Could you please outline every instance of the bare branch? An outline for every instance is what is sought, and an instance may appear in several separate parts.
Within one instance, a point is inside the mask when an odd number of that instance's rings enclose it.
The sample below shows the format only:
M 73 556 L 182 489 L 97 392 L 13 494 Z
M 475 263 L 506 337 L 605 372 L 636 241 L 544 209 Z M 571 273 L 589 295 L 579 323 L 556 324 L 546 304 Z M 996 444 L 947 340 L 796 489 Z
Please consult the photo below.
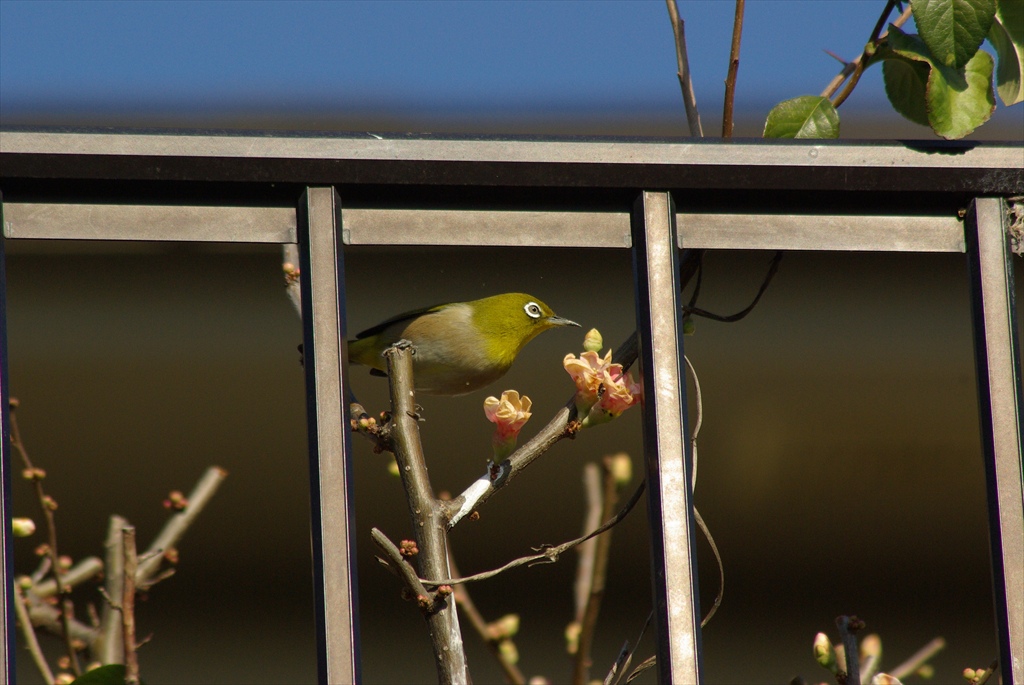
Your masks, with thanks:
M 125 672 L 124 680 L 126 685 L 139 685 L 139 667 L 137 657 L 135 635 L 135 616 L 134 611 L 136 587 L 135 582 L 138 566 L 138 560 L 135 539 L 135 528 L 129 524 L 122 528 L 123 569 L 121 611 L 123 645 Z
M 14 604 L 15 612 L 29 651 L 36 666 L 46 683 L 54 683 L 54 676 L 41 649 L 26 607 L 26 601 L 16 580 L 13 586 L 14 594 Z
M 65 586 L 75 587 L 94 578 L 104 570 L 104 563 L 98 557 L 86 557 L 79 561 L 61 576 Z M 46 598 L 57 594 L 57 584 L 55 580 L 50 579 L 34 584 L 30 593 L 40 598 Z M 48 562 L 47 567 L 51 567 Z
M 21 437 L 15 410 L 19 406 L 17 400 L 11 399 L 9 407 L 10 442 L 12 448 L 20 455 L 24 468 L 24 476 L 32 482 L 44 520 L 47 533 L 47 552 L 51 562 L 51 570 L 55 583 L 61 611 L 62 630 L 67 654 L 71 668 L 76 677 L 82 674 L 71 632 L 71 623 L 73 619 L 73 604 L 70 597 L 72 587 L 65 581 L 65 572 L 58 553 L 56 526 L 54 512 L 57 508 L 57 502 L 45 493 L 42 483 L 46 471 L 35 467 L 30 458 Z
M 898 679 L 902 679 L 914 673 L 923 665 L 933 657 L 947 645 L 943 637 L 936 637 L 902 663 L 889 671 L 889 674 Z
M 61 609 L 57 606 L 41 601 L 29 591 L 26 595 L 29 616 L 34 626 L 45 629 L 55 635 L 62 636 L 64 631 L 64 623 Z M 97 637 L 97 629 L 73 618 L 67 623 L 73 640 L 89 644 Z
M 486 644 L 502 670 L 507 682 L 513 685 L 525 685 L 526 679 L 507 649 L 508 644 L 512 646 L 515 654 L 514 643 L 511 636 L 506 630 L 497 631 L 495 627 L 500 621 L 493 624 L 486 621 L 475 605 L 465 585 L 453 585 L 453 595 L 458 606 L 469 619 L 471 624 Z M 461 576 L 452 558 L 449 549 L 449 563 L 453 577 Z
M 736 83 L 739 65 L 739 59 L 745 0 L 736 0 L 729 66 L 725 87 L 725 97 L 724 102 L 722 138 L 727 139 L 732 138 L 734 123 L 734 104 Z
M 843 650 L 845 657 L 847 678 L 846 682 L 855 685 L 860 684 L 858 643 L 855 634 L 864 627 L 864 623 L 855 616 L 841 616 L 837 617 L 835 621 L 840 633 L 843 644 Z
M 384 355 L 387 361 L 391 396 L 394 451 L 411 515 L 415 539 L 419 550 L 418 556 L 420 573 L 429 577 L 448 575 L 446 542 L 445 535 L 447 520 L 430 484 L 419 436 L 418 419 L 413 380 L 412 345 L 403 340 L 385 350 Z M 444 602 L 442 597 L 435 610 L 427 615 L 439 681 L 443 683 L 468 683 L 469 677 L 457 613 L 453 602 Z
M 833 99 L 832 104 L 837 108 L 847 99 L 857 85 L 870 58 L 881 41 L 887 37 L 887 32 L 880 33 L 885 21 L 895 6 L 897 0 L 889 0 L 873 31 L 872 36 L 861 55 L 845 66 L 838 76 L 833 79 L 822 94 L 825 97 L 830 97 L 849 76 L 849 81 L 843 91 Z M 912 16 L 912 8 L 908 5 L 903 14 L 892 23 L 896 26 L 901 26 Z
M 594 560 L 589 585 L 589 593 L 583 614 L 575 663 L 573 682 L 577 685 L 583 685 L 588 682 L 591 662 L 591 654 L 601 602 L 604 595 L 611 540 L 611 528 L 595 538 Z M 612 514 L 617 503 L 619 482 L 616 476 L 615 459 L 624 458 L 628 460 L 628 455 L 606 456 L 602 461 L 602 473 L 601 520 L 608 519 Z
M 596 545 L 596 540 L 592 538 L 577 546 L 576 550 L 578 555 L 577 572 L 574 587 L 575 622 L 582 623 L 590 590 Z M 599 526 L 607 516 L 602 516 L 602 493 L 600 468 L 596 463 L 588 462 L 583 468 L 583 480 L 586 508 L 583 528 L 581 532 L 585 535 Z
M 540 563 L 552 563 L 557 562 L 561 554 L 610 529 L 624 518 L 636 504 L 644 490 L 645 482 L 641 482 L 624 507 L 612 518 L 599 528 L 589 534 L 561 544 L 556 546 L 543 545 L 541 553 L 526 556 L 516 559 L 494 570 L 457 578 L 446 578 L 437 580 L 421 579 L 424 584 L 428 586 L 454 585 L 471 582 L 475 582 L 494 577 L 508 570 L 522 566 Z
M 372 528 L 371 533 L 372 539 L 385 554 L 387 559 L 382 561 L 405 582 L 408 589 L 425 613 L 431 613 L 434 609 L 434 593 L 425 587 L 409 562 L 402 556 L 401 552 L 387 536 L 377 528 Z
M 144 590 L 152 586 L 165 554 L 176 546 L 179 541 L 210 500 L 228 474 L 226 470 L 215 466 L 208 468 L 188 497 L 188 504 L 185 509 L 171 517 L 143 555 L 138 567 L 138 571 L 135 581 L 139 589 Z
M 654 667 L 657 659 L 656 655 L 653 655 L 647 659 L 636 667 L 630 674 L 626 681 L 627 683 L 631 682 L 648 670 Z
M 689 128 L 691 136 L 703 138 L 703 133 L 699 113 L 697 109 L 691 74 L 689 67 L 685 36 L 685 23 L 680 17 L 676 0 L 666 0 L 675 40 L 678 70 L 677 74 L 679 79 Z
M 107 564 L 104 586 L 104 595 L 108 600 L 103 609 L 100 624 L 100 633 L 94 654 L 103 665 L 124 663 L 122 620 L 119 603 L 116 608 L 112 603 L 114 599 L 123 597 L 124 565 L 124 528 L 130 524 L 122 516 L 112 515 L 109 522 L 107 538 L 105 543 Z
M 654 614 L 653 609 L 649 614 L 639 634 L 632 647 L 627 640 L 610 670 L 603 681 L 603 685 L 617 685 L 622 679 L 631 662 L 636 649 L 653 620 Z

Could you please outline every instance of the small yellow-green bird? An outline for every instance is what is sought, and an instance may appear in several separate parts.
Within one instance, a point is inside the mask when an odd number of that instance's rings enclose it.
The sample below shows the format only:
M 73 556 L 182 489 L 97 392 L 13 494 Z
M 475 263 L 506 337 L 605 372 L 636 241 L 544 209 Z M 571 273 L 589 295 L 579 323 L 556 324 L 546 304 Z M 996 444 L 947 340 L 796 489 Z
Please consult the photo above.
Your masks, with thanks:
M 461 395 L 483 387 L 504 375 L 524 346 L 538 334 L 553 327 L 580 325 L 572 321 L 555 315 L 551 308 L 535 297 L 522 293 L 505 293 L 473 301 L 438 305 L 398 315 L 358 334 L 355 340 L 349 341 L 349 362 L 372 367 L 371 374 L 385 376 L 386 364 L 382 352 L 400 339 L 407 339 L 415 345 L 414 368 L 415 387 L 421 392 L 440 395 Z

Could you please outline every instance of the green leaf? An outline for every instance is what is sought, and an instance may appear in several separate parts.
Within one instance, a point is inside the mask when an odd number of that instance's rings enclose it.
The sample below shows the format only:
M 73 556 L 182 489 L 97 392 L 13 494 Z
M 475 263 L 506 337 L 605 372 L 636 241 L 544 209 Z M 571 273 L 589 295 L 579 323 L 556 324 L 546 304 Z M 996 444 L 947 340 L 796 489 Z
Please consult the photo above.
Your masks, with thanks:
M 125 679 L 125 666 L 121 664 L 108 664 L 110 665 L 101 666 L 84 673 L 73 681 L 72 685 L 124 685 Z
M 894 109 L 907 119 L 923 126 L 930 127 L 926 106 L 926 92 L 928 78 L 931 68 L 928 64 L 912 60 L 898 55 L 884 60 L 882 69 L 885 88 L 887 96 Z
M 916 79 L 922 79 L 926 67 L 928 71 L 924 94 L 924 106 L 928 124 L 937 134 L 948 139 L 962 138 L 988 120 L 995 108 L 995 100 L 992 84 L 993 61 L 990 54 L 979 50 L 963 69 L 950 69 L 937 64 L 928 47 L 919 36 L 904 33 L 895 26 L 891 26 L 886 44 L 876 54 L 875 58 L 886 60 L 908 60 L 922 66 L 914 66 Z M 920 107 L 911 101 L 920 95 L 920 90 L 913 87 L 913 79 L 909 79 L 910 90 L 894 95 L 890 88 L 900 85 L 886 81 L 887 93 L 895 109 L 911 120 L 920 123 Z M 890 77 L 895 80 L 899 75 L 908 80 L 907 69 L 889 68 L 896 72 Z
M 916 24 L 923 40 L 935 57 L 937 64 L 953 69 L 964 67 L 977 52 L 989 32 L 996 10 L 996 0 L 911 0 L 911 6 Z
M 768 115 L 763 134 L 764 138 L 800 138 L 823 139 L 839 137 L 839 115 L 828 98 L 810 95 L 793 98 L 777 104 Z
M 994 67 L 993 58 L 986 52 L 979 50 L 967 64 L 963 73 L 956 73 L 946 69 L 934 68 L 929 78 L 927 106 L 931 124 L 934 131 L 947 139 L 959 139 L 971 133 L 990 118 L 996 106 L 992 82 Z
M 1007 107 L 1024 101 L 1024 27 L 1024 0 L 999 0 L 994 21 L 988 35 L 989 39 L 996 51 L 997 57 L 996 79 L 998 94 Z

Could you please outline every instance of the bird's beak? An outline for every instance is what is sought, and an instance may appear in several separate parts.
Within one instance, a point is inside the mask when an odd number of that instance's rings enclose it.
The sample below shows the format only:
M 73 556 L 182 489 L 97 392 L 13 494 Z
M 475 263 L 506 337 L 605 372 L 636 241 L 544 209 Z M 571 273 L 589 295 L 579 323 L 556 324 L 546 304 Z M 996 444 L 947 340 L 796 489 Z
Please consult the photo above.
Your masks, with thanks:
M 547 322 L 552 326 L 571 326 L 580 327 L 580 324 L 568 319 L 558 316 L 551 316 L 547 318 Z

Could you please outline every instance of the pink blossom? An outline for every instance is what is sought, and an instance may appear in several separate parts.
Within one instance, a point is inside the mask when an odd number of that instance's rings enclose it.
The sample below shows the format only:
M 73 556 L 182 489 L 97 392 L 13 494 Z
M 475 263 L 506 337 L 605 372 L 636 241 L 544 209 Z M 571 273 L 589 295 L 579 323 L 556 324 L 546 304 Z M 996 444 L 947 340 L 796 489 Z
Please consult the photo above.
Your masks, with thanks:
M 612 366 L 611 359 L 610 349 L 603 359 L 595 351 L 587 351 L 580 354 L 579 358 L 572 354 L 566 355 L 563 361 L 563 366 L 573 379 L 577 389 L 576 405 L 578 409 L 586 408 L 579 413 L 583 413 L 599 400 L 604 372 Z
M 602 359 L 596 352 L 588 351 L 576 357 L 570 354 L 563 359 L 563 366 L 573 379 L 577 389 L 576 400 L 577 414 L 581 419 L 585 427 L 609 421 L 640 401 L 642 394 L 642 385 L 633 381 L 632 374 L 624 372 L 621 364 L 611 362 L 613 352 L 609 351 Z
M 488 420 L 496 424 L 495 432 L 492 440 L 496 462 L 500 461 L 510 454 L 515 445 L 518 434 L 532 415 L 530 411 L 533 402 L 526 396 L 520 396 L 516 390 L 508 390 L 503 392 L 500 400 L 492 396 L 485 399 L 484 404 L 484 411 Z
M 642 395 L 642 385 L 633 381 L 631 373 L 624 373 L 620 364 L 614 364 L 603 374 L 604 390 L 598 405 L 601 409 L 612 417 L 616 417 L 639 401 Z

